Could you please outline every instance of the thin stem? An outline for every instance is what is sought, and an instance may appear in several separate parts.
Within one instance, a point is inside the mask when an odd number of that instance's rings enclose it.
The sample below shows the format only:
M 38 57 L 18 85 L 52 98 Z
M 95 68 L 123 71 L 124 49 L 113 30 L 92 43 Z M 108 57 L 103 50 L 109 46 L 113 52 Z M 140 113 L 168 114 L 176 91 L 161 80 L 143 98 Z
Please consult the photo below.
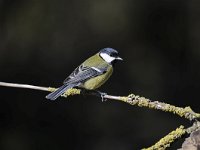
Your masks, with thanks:
M 12 87 L 17 88 L 21 88 L 32 89 L 36 90 L 49 91 L 48 87 L 34 86 L 34 85 L 20 84 L 12 83 L 0 82 L 0 86 Z

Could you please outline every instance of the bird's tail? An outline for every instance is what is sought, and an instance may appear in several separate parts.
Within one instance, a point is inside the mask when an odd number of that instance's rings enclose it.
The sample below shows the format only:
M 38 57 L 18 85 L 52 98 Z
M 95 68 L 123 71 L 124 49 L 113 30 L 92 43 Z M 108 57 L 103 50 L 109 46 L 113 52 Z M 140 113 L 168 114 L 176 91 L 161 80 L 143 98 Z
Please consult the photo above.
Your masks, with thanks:
M 55 100 L 64 93 L 65 93 L 65 91 L 75 86 L 71 85 L 67 85 L 65 84 L 60 87 L 55 91 L 47 95 L 46 98 L 51 100 Z

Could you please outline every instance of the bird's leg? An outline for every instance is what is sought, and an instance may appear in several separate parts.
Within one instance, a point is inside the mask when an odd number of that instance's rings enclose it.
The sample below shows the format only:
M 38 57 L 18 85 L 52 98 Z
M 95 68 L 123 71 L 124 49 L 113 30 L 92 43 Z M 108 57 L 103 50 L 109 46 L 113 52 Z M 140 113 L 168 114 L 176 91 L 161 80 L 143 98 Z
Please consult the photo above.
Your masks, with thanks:
M 95 92 L 99 93 L 100 97 L 101 95 L 102 102 L 107 101 L 107 100 L 104 96 L 108 94 L 103 92 L 97 91 Z
M 103 97 L 108 94 L 106 93 L 101 92 L 99 91 L 93 90 L 92 92 L 96 95 L 100 97 L 101 97 L 102 101 L 103 102 L 107 100 L 107 99 Z

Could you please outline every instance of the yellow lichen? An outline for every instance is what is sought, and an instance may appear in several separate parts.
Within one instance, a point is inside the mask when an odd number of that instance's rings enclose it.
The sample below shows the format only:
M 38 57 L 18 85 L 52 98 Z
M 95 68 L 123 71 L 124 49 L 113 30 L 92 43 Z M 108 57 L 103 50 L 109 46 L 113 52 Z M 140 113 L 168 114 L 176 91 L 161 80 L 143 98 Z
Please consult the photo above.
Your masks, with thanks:
M 73 88 L 68 89 L 62 96 L 65 97 L 75 95 L 77 95 L 81 93 L 81 90 L 79 89 Z
M 128 102 L 128 97 L 120 97 L 120 100 L 124 102 Z
M 122 101 L 126 102 L 132 105 L 136 105 L 140 107 L 148 107 L 148 108 L 161 110 L 167 112 L 171 112 L 171 113 L 179 115 L 181 117 L 185 116 L 184 117 L 190 120 L 192 120 L 196 118 L 200 118 L 200 114 L 196 113 L 194 113 L 192 109 L 189 107 L 182 108 L 171 105 L 164 103 L 156 101 L 151 101 L 148 99 L 144 97 L 141 97 L 137 95 L 131 94 L 130 93 L 127 97 L 123 97 Z
M 176 140 L 176 139 L 181 137 L 182 135 L 186 133 L 186 129 L 185 131 L 184 126 L 180 126 L 180 127 L 173 131 L 168 134 L 168 135 L 161 139 L 154 145 L 148 148 L 144 148 L 143 150 L 164 150 L 168 147 L 170 147 L 170 144 Z
M 66 97 L 79 94 L 81 93 L 81 90 L 79 89 L 73 88 L 68 89 L 62 96 L 65 97 Z M 57 88 L 54 88 L 50 87 L 49 86 L 48 91 L 53 92 L 57 90 Z
M 48 91 L 53 92 L 58 88 L 54 88 L 50 87 L 49 86 Z

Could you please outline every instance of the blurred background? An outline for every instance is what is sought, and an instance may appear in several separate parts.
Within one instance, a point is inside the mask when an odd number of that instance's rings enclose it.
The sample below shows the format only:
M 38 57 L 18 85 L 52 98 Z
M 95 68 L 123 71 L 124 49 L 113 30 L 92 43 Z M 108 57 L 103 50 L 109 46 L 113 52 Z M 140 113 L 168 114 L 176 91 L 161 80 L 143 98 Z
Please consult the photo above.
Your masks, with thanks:
M 0 81 L 57 87 L 61 85 L 63 80 L 84 60 L 106 46 L 117 49 L 124 61 L 117 64 L 113 76 L 100 90 L 104 92 L 115 95 L 126 95 L 133 93 L 153 100 L 157 100 L 183 107 L 191 106 L 194 111 L 200 112 L 199 90 L 200 76 L 200 16 L 199 1 L 192 0 L 188 1 L 175 0 L 71 0 L 0 0 Z M 81 150 L 124 150 L 139 149 L 150 146 L 180 125 L 190 126 L 190 122 L 168 113 L 133 106 L 120 102 L 108 100 L 102 103 L 100 98 L 80 95 L 67 98 L 59 98 L 56 102 L 45 99 L 47 92 L 12 88 L 0 87 L 0 150 L 7 150 Z M 183 140 L 179 141 L 172 145 L 171 149 L 181 147 Z

